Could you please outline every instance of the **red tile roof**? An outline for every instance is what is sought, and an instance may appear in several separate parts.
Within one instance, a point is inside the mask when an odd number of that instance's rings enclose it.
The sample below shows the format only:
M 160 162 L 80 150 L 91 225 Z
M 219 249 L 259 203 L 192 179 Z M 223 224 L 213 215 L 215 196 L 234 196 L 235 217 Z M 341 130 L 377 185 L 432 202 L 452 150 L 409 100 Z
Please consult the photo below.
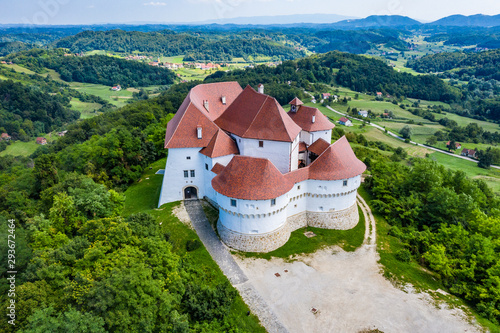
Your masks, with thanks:
M 266 200 L 276 198 L 286 193 L 293 187 L 293 183 L 290 179 L 286 177 L 267 159 L 236 155 L 222 172 L 213 178 L 212 185 L 215 191 L 228 197 L 249 200 Z
M 174 117 L 168 124 L 165 139 L 165 148 L 185 148 L 206 147 L 219 128 L 213 122 L 234 100 L 242 90 L 237 82 L 221 82 L 195 86 L 188 94 Z M 197 139 L 197 127 L 202 126 L 202 139 Z M 222 96 L 226 96 L 226 105 L 222 104 Z M 208 100 L 208 112 L 204 106 L 204 101 Z
M 318 131 L 329 130 L 335 127 L 335 125 L 329 121 L 327 117 L 324 115 L 316 108 L 305 106 L 300 106 L 296 112 L 288 112 L 288 114 L 296 124 L 306 131 L 311 132 Z M 312 119 L 314 115 L 315 119 L 314 124 Z
M 177 112 L 173 119 L 167 124 L 167 128 L 165 140 L 165 148 L 185 148 L 206 147 L 219 129 L 211 120 L 187 99 L 186 99 Z M 197 133 L 197 127 L 202 127 L 202 138 L 198 140 Z
M 306 146 L 305 142 L 299 142 L 299 152 L 302 152 L 307 150 L 307 144 Z
M 213 121 L 219 117 L 239 95 L 243 90 L 237 82 L 219 82 L 217 83 L 201 84 L 192 88 L 189 94 L 192 102 L 199 109 L 207 115 L 209 119 Z M 208 107 L 208 112 L 204 106 L 204 101 L 208 101 Z M 222 104 L 222 97 L 225 96 L 226 104 Z
M 238 154 L 239 152 L 236 144 L 233 139 L 229 136 L 223 131 L 219 129 L 213 137 L 209 143 L 208 146 L 200 150 L 200 153 L 204 155 L 212 158 L 234 154 Z
M 347 123 L 345 122 L 349 121 L 349 119 L 344 117 L 341 117 L 339 120 L 339 122 L 342 122 Z
M 1 136 L 1 138 L 6 138 L 11 137 L 6 133 L 2 133 Z
M 286 174 L 285 173 L 285 178 L 292 182 L 294 184 L 295 184 L 308 179 L 309 177 L 309 167 L 305 167 L 303 168 L 297 169 Z
M 300 132 L 301 128 L 295 124 L 275 99 L 267 95 L 259 93 L 249 86 L 247 86 L 231 105 L 227 109 L 215 122 L 220 128 L 244 138 L 279 141 L 292 142 Z
M 221 165 L 223 164 L 218 163 L 217 162 L 211 170 L 213 172 L 218 175 L 219 174 L 224 170 L 225 166 Z
M 317 155 L 321 155 L 330 145 L 331 144 L 321 138 L 320 138 L 317 140 L 312 144 L 308 147 L 308 150 L 313 153 Z
M 360 175 L 366 170 L 366 165 L 356 157 L 345 136 L 344 136 L 328 147 L 309 167 L 309 179 L 322 180 L 338 180 L 350 178 Z
M 295 97 L 291 102 L 289 102 L 290 105 L 294 105 L 299 106 L 304 104 L 299 98 Z

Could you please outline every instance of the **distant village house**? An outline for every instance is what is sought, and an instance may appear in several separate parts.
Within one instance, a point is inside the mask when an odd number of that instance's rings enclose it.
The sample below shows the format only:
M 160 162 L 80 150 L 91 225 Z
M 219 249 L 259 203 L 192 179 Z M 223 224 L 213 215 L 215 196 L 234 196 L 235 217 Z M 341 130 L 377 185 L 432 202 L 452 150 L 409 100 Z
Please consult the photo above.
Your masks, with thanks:
M 110 89 L 113 91 L 120 91 L 121 90 L 121 86 L 119 85 L 115 85 L 117 86 L 114 86 Z
M 476 158 L 477 153 L 476 151 L 472 149 L 468 149 L 464 148 L 461 153 L 462 156 L 464 156 L 472 158 Z
M 41 137 L 37 137 L 36 140 L 36 144 L 45 145 L 47 144 L 47 142 L 45 138 Z
M 462 147 L 460 143 L 456 142 L 455 143 L 455 149 L 460 149 Z M 452 142 L 448 141 L 446 144 L 446 148 L 447 146 L 450 150 L 451 149 L 450 144 Z
M 339 120 L 339 124 L 341 125 L 348 126 L 353 126 L 351 121 L 347 118 L 345 117 L 341 117 Z
M 358 110 L 358 115 L 361 115 L 363 117 L 368 117 L 368 111 L 364 110 L 360 110 L 359 112 Z
M 1 139 L 6 141 L 10 141 L 11 140 L 11 136 L 6 133 L 2 133 L 1 135 Z

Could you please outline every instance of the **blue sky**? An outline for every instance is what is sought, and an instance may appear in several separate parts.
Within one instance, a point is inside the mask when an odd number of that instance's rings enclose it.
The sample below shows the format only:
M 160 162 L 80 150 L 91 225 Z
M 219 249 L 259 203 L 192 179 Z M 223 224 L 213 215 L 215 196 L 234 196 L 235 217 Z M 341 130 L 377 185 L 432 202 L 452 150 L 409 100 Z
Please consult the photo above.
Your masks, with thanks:
M 433 20 L 453 14 L 461 14 L 468 15 L 480 13 L 489 15 L 500 14 L 500 0 L 494 0 L 347 0 L 202 0 L 59 0 L 0 0 L 0 23 L 63 24 L 127 23 L 134 22 L 184 22 L 248 16 L 258 16 L 325 13 L 361 17 L 372 15 L 404 15 L 420 20 Z

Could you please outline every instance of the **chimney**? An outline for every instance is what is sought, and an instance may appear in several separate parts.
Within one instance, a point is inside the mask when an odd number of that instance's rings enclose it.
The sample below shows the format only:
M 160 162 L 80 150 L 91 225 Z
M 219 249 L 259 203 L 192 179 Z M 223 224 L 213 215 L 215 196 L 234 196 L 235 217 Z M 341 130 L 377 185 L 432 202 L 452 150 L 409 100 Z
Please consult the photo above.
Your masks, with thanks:
M 226 96 L 222 96 L 221 98 L 223 106 L 224 105 L 226 105 Z
M 312 118 L 312 123 L 315 123 L 315 115 L 313 115 Z
M 259 84 L 258 87 L 258 92 L 262 94 L 264 94 L 264 86 L 263 84 Z
M 202 128 L 203 127 L 199 126 L 197 128 L 197 137 L 198 139 L 202 139 Z
M 207 111 L 208 113 L 209 111 L 209 101 L 207 100 L 205 100 L 203 101 L 204 107 Z

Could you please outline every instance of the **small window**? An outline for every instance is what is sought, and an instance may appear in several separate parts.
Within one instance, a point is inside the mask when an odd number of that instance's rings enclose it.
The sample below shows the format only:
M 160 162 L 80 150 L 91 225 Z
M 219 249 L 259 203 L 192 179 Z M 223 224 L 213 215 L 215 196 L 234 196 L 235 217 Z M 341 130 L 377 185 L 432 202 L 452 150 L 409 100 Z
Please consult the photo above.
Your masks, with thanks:
M 231 199 L 231 205 L 232 207 L 236 207 L 237 205 L 237 203 L 235 199 Z
M 191 177 L 195 177 L 195 170 L 190 170 L 190 175 Z
M 241 139 L 239 139 L 240 144 L 241 143 Z
M 188 178 L 189 177 L 188 170 L 184 170 L 184 178 Z
M 348 180 L 343 180 L 343 186 L 347 186 L 348 184 Z
M 187 156 L 186 159 L 189 160 L 192 158 L 189 156 Z
M 208 170 L 209 168 L 208 169 L 208 165 L 209 164 L 205 163 L 205 169 Z
M 296 205 L 295 203 L 294 208 L 297 208 L 297 204 Z
M 271 199 L 271 206 L 275 206 L 276 204 L 276 199 Z
M 323 211 L 323 206 L 320 206 L 319 209 L 319 211 Z
M 297 187 L 297 190 L 300 190 L 301 186 L 299 184 Z
M 259 141 L 259 147 L 262 147 L 260 148 L 264 147 L 264 141 Z

